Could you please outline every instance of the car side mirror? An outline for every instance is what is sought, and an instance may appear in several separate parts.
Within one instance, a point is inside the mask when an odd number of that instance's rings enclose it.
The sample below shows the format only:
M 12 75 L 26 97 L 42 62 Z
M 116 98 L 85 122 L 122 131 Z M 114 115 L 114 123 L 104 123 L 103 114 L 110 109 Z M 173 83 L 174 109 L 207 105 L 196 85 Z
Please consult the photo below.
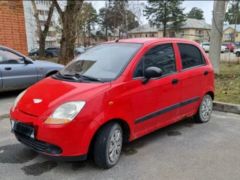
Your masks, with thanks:
M 23 60 L 25 65 L 26 64 L 27 66 L 27 64 L 31 64 L 33 63 L 29 60 L 25 58 Z
M 163 69 L 156 67 L 152 66 L 147 68 L 146 69 L 144 73 L 144 79 L 143 84 L 145 84 L 152 78 L 159 77 L 161 76 L 163 71 L 161 70 Z

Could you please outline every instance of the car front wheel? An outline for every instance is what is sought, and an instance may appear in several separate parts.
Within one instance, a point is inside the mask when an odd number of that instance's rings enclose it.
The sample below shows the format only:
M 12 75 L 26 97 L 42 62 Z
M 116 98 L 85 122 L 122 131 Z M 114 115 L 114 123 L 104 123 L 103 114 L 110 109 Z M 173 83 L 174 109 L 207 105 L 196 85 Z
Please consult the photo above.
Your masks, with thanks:
M 194 118 L 195 118 L 196 122 L 203 123 L 205 123 L 209 121 L 210 120 L 213 107 L 213 101 L 212 97 L 208 94 L 206 94 L 203 98 L 198 110 L 198 111 Z
M 240 52 L 236 52 L 236 56 L 239 57 L 240 57 Z
M 123 134 L 121 126 L 117 123 L 109 123 L 101 129 L 100 130 L 97 135 L 94 145 L 94 160 L 97 166 L 101 168 L 107 169 L 112 167 L 117 164 L 118 160 L 119 160 L 122 148 L 123 140 Z

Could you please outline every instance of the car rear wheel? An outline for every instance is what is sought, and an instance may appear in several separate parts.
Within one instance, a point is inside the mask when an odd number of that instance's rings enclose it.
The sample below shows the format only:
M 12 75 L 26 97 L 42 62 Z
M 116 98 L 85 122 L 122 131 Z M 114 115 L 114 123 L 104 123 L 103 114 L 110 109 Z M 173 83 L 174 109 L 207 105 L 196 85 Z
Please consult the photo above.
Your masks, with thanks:
M 240 57 L 240 52 L 236 52 L 236 56 L 239 57 Z
M 101 168 L 107 169 L 112 167 L 117 164 L 118 160 L 119 160 L 122 148 L 123 140 L 123 134 L 121 126 L 117 123 L 110 123 L 105 126 L 101 129 L 97 135 L 94 145 L 94 155 L 93 153 L 95 164 Z
M 194 118 L 195 118 L 195 121 L 201 123 L 205 123 L 209 121 L 210 120 L 213 107 L 213 101 L 212 97 L 208 94 L 206 94 L 203 98 L 198 110 L 198 111 Z

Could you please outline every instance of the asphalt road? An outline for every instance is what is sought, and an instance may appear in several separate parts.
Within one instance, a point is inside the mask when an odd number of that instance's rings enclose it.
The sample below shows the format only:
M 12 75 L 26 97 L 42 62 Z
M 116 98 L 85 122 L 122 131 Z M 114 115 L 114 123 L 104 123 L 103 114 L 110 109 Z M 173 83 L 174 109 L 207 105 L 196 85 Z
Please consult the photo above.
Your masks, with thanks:
M 171 126 L 164 128 L 131 143 L 125 146 L 119 162 L 114 168 L 107 170 L 98 169 L 91 160 L 80 162 L 59 162 L 51 160 L 30 150 L 16 141 L 14 135 L 10 133 L 10 124 L 8 119 L 0 119 L 0 179 L 3 180 L 20 180 L 37 179 L 41 180 L 62 179 L 66 180 L 74 179 L 78 180 L 99 179 L 107 180 L 118 179 L 134 179 L 139 180 L 143 179 L 186 180 L 235 180 L 239 180 L 240 174 L 240 116 L 232 114 L 218 112 L 214 112 L 211 121 L 206 124 L 195 124 L 191 119 L 187 119 Z
M 10 108 L 13 104 L 15 99 L 20 92 L 21 94 L 21 91 L 13 91 L 9 92 L 1 92 L 0 95 L 0 119 L 2 115 L 5 115 L 9 113 Z

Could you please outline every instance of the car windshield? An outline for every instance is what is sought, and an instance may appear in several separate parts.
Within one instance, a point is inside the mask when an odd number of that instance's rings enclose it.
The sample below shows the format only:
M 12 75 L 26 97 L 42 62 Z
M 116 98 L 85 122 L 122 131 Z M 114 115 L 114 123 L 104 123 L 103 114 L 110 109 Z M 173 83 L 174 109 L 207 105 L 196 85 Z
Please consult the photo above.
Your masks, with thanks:
M 123 70 L 131 59 L 141 46 L 141 44 L 133 43 L 105 43 L 107 44 L 102 44 L 89 49 L 89 50 L 79 56 L 65 67 L 59 74 L 68 78 L 72 75 L 73 76 L 77 75 L 79 77 L 88 77 L 88 80 L 110 81 L 116 78 Z

